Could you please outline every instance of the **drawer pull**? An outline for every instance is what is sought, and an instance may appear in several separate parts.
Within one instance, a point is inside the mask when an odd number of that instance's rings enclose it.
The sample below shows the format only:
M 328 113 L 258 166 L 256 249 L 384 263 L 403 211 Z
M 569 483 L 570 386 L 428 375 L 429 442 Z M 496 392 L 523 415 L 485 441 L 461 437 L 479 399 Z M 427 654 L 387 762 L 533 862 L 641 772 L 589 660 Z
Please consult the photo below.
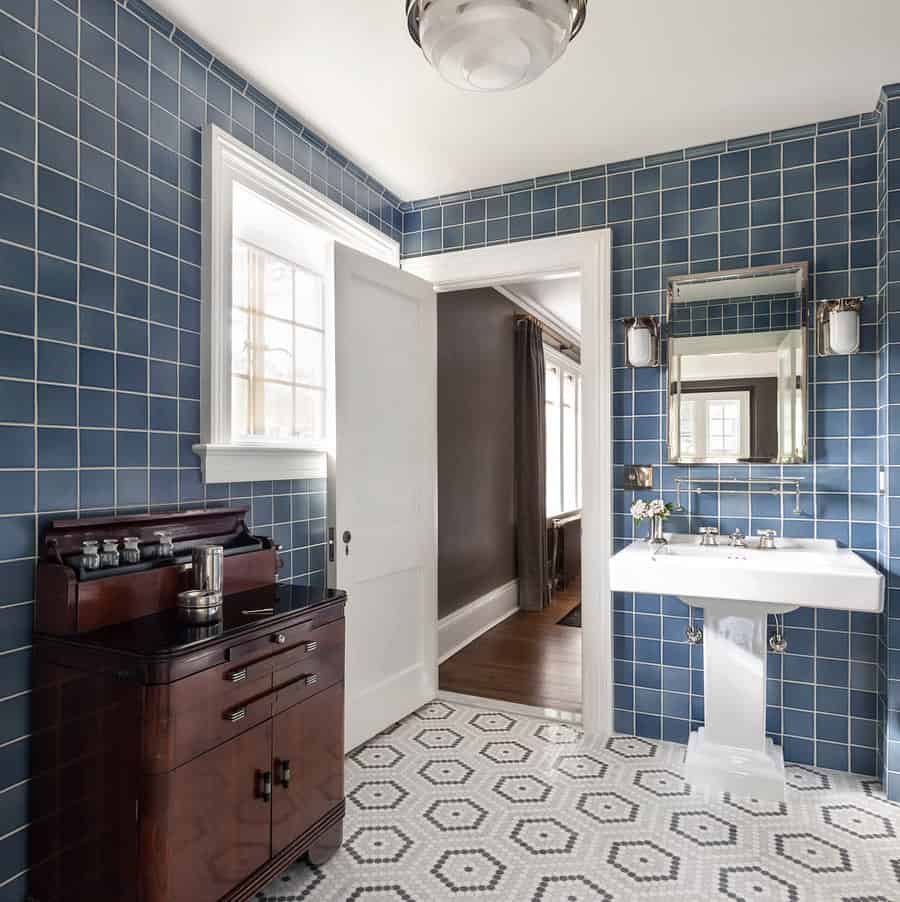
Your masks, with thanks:
M 258 772 L 258 796 L 263 802 L 267 803 L 271 801 L 272 793 L 272 775 L 270 771 L 262 773 Z
M 287 635 L 283 633 L 277 633 L 273 638 L 274 643 L 282 645 L 287 643 Z
M 280 778 L 281 786 L 286 789 L 289 788 L 292 777 L 291 765 L 289 760 L 284 760 L 280 762 L 280 767 L 281 773 Z
M 317 684 L 319 679 L 318 674 L 310 674 L 305 677 L 305 683 L 309 686 Z
M 243 706 L 224 713 L 224 718 L 232 723 L 235 723 L 243 719 L 246 715 L 246 707 Z
M 318 648 L 318 641 L 313 640 L 305 643 L 305 652 L 310 653 L 316 651 Z
M 242 668 L 231 672 L 226 675 L 226 680 L 232 683 L 238 683 L 247 679 L 247 672 L 246 668 Z

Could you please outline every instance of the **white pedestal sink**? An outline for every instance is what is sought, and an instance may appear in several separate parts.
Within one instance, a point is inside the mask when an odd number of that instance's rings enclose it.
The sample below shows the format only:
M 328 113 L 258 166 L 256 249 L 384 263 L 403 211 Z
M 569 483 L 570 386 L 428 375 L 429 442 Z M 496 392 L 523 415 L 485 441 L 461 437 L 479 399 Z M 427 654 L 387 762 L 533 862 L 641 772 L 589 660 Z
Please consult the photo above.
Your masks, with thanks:
M 775 550 L 761 550 L 751 538 L 746 548 L 730 548 L 724 536 L 717 547 L 701 547 L 698 536 L 669 534 L 669 549 L 654 556 L 650 545 L 638 540 L 613 556 L 610 563 L 611 590 L 677 596 L 690 605 L 704 609 L 704 669 L 705 727 L 690 735 L 686 760 L 688 781 L 697 788 L 760 799 L 779 800 L 784 798 L 784 767 L 782 749 L 765 736 L 767 629 L 767 615 L 785 613 L 801 606 L 855 611 L 880 612 L 883 605 L 883 576 L 855 553 L 838 547 L 833 540 L 779 539 Z

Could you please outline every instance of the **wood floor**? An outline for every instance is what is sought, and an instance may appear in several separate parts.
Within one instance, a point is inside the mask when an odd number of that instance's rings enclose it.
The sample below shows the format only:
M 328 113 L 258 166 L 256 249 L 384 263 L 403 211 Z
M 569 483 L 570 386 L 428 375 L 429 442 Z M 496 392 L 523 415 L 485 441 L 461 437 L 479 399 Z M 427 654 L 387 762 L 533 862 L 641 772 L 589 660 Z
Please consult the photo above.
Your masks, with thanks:
M 519 611 L 478 638 L 439 666 L 439 689 L 528 705 L 576 712 L 581 710 L 581 629 L 558 625 L 558 621 L 581 601 L 580 583 L 573 581 L 567 589 L 555 592 L 551 605 L 540 612 L 531 613 Z

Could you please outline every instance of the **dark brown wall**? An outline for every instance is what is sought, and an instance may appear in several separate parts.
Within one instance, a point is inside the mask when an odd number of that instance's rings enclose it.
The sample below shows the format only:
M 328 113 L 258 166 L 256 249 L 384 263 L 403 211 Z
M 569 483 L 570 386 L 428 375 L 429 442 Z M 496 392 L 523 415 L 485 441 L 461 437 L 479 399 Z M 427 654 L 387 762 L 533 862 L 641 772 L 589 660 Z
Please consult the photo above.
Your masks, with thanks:
M 491 288 L 438 294 L 438 456 L 439 478 L 439 551 L 438 574 L 439 614 L 442 618 L 516 576 L 514 537 L 514 305 Z

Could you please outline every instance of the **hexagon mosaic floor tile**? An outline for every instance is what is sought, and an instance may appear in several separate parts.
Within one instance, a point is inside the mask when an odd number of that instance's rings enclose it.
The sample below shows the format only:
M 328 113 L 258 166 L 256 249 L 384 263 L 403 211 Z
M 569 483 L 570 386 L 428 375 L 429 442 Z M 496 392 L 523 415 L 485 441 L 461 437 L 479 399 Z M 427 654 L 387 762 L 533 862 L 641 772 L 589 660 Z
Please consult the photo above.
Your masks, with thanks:
M 260 902 L 435 902 L 442 900 L 495 900 L 499 902 L 618 902 L 633 900 L 772 902 L 900 902 L 900 806 L 886 801 L 877 782 L 852 775 L 789 765 L 787 801 L 778 803 L 728 797 L 705 798 L 684 780 L 684 746 L 620 736 L 604 739 L 586 739 L 578 727 L 438 701 L 428 705 L 347 758 L 347 810 L 343 848 L 320 869 L 301 861 L 257 896 Z

